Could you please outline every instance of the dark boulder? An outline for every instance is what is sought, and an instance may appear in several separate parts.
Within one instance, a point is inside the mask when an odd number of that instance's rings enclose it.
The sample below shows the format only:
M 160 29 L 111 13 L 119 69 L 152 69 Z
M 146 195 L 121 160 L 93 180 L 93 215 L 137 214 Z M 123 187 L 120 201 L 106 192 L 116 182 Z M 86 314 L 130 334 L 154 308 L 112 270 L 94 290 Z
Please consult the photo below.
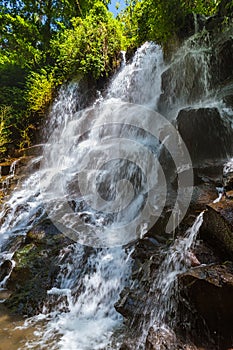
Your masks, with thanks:
M 210 332 L 210 338 L 214 339 L 216 344 L 214 348 L 221 350 L 231 348 L 233 345 L 233 340 L 232 336 L 233 332 L 233 301 L 232 297 L 233 291 L 233 263 L 229 263 L 224 265 L 217 265 L 201 266 L 190 270 L 179 277 L 179 282 L 182 296 L 195 308 L 199 317 L 203 318 Z M 206 338 L 207 335 L 203 328 L 203 332 L 199 334 L 195 340 L 195 344 L 198 346 L 202 345 L 201 338 Z
M 233 78 L 233 69 L 232 65 L 233 49 L 233 39 L 229 37 L 229 39 L 220 42 L 217 47 L 216 50 L 216 59 L 217 67 L 213 66 L 214 70 L 213 72 L 213 76 L 218 79 L 218 82 L 221 83 L 225 82 Z
M 194 165 L 199 165 L 203 166 L 205 161 L 209 161 L 226 158 L 228 154 L 233 152 L 232 133 L 230 126 L 223 121 L 217 108 L 205 108 L 193 109 L 184 109 L 179 112 L 177 119 L 177 127 L 180 134 L 189 151 L 192 160 Z
M 233 260 L 233 201 L 226 198 L 217 203 L 213 203 L 208 205 L 203 217 L 203 224 L 200 230 L 200 237 L 204 240 L 208 242 L 213 248 L 216 251 L 225 259 L 229 258 Z
M 11 163 L 9 162 L 2 162 L 4 163 L 0 163 L 0 174 L 1 176 L 5 176 L 9 175 L 10 170 L 11 166 Z
M 8 276 L 10 273 L 13 267 L 13 264 L 11 260 L 6 260 L 1 264 L 0 269 L 0 282 L 4 280 L 4 278 Z
M 190 104 L 197 100 L 200 96 L 200 87 L 199 80 L 197 77 L 198 73 L 196 65 L 195 57 L 190 54 L 186 54 L 183 58 L 176 61 L 162 74 L 161 79 L 161 94 L 158 103 L 158 108 L 160 113 L 167 115 L 169 114 L 171 110 L 177 110 L 181 104 L 182 105 Z M 174 118 L 175 114 L 170 117 Z
M 223 183 L 226 191 L 230 191 L 233 190 L 233 159 L 229 161 L 224 165 L 223 172 Z
M 62 234 L 58 233 L 56 229 L 49 220 L 44 220 L 44 226 L 42 222 L 29 232 L 24 240 L 14 254 L 13 259 L 15 262 L 15 266 L 7 282 L 6 287 L 11 294 L 5 302 L 6 306 L 15 313 L 30 316 L 32 316 L 41 312 L 45 301 L 48 298 L 47 291 L 53 287 L 59 270 L 59 257 L 60 251 L 69 245 L 73 242 Z
M 182 350 L 186 349 L 191 350 L 196 350 L 196 347 L 192 345 L 192 344 L 188 342 L 190 344 L 185 344 L 176 336 L 174 332 L 165 328 L 153 329 L 155 328 L 151 327 L 148 333 L 147 340 L 146 338 L 145 350 L 158 350 L 156 349 L 163 350 Z
M 125 59 L 127 63 L 131 63 L 133 59 L 135 53 L 137 49 L 136 47 L 128 47 L 125 55 Z

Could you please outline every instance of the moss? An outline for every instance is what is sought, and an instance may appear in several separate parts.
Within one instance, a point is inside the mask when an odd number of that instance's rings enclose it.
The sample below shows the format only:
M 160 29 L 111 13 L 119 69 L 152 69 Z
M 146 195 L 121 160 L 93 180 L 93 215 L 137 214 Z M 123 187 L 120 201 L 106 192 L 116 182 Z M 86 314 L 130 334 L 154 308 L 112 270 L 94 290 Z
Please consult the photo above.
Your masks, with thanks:
M 19 269 L 24 267 L 28 265 L 29 261 L 35 257 L 36 252 L 35 245 L 32 243 L 25 246 L 16 252 L 14 256 L 14 259 L 16 263 L 16 269 Z
M 60 250 L 71 243 L 73 243 L 66 237 L 59 233 L 54 233 L 54 228 L 51 222 L 45 219 L 42 223 L 30 231 L 15 254 L 13 258 L 16 264 L 7 283 L 7 287 L 12 293 L 5 303 L 7 307 L 15 313 L 30 316 L 37 314 L 42 311 L 42 307 L 47 297 L 47 290 L 51 289 L 55 282 L 55 280 L 59 270 L 59 256 Z

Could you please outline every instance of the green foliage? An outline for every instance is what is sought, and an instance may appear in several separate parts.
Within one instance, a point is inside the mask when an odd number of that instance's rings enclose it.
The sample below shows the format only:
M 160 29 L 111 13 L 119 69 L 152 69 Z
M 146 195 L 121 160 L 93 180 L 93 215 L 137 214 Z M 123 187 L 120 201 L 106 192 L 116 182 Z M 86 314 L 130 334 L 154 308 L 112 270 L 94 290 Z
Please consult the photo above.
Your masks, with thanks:
M 30 140 L 40 120 L 46 113 L 51 102 L 56 88 L 65 81 L 75 75 L 79 74 L 84 75 L 89 74 L 96 78 L 108 72 L 113 68 L 121 46 L 121 26 L 107 10 L 108 0 L 31 0 L 10 0 L 0 0 L 0 107 L 1 117 L 0 150 L 5 152 L 7 142 L 13 142 L 24 147 L 30 144 Z
M 129 44 L 132 46 L 138 46 L 147 40 L 151 40 L 164 45 L 172 35 L 178 32 L 183 25 L 186 15 L 192 12 L 208 16 L 213 14 L 217 11 L 217 7 L 220 1 L 212 0 L 197 0 L 193 1 L 189 0 L 132 0 L 128 1 L 128 5 L 124 12 L 120 16 L 121 21 L 125 24 L 125 34 L 128 39 Z
M 90 12 L 84 19 L 80 18 L 74 18 L 72 21 L 73 29 L 67 29 L 61 33 L 51 42 L 52 51 L 52 55 L 55 59 L 60 71 L 67 77 L 79 74 L 85 75 L 90 73 L 96 78 L 98 78 L 105 73 L 108 73 L 113 67 L 114 63 L 121 48 L 122 36 L 122 31 L 119 22 L 111 15 L 101 1 L 97 1 Z
M 54 80 L 53 73 L 49 73 L 44 69 L 42 69 L 38 72 L 32 72 L 29 76 L 27 80 L 27 89 L 26 98 L 28 103 L 28 107 L 30 111 L 42 113 L 42 114 L 45 112 L 46 108 L 52 101 L 53 92 L 55 84 Z
M 0 14 L 0 32 L 1 30 L 0 43 L 1 52 L 0 59 L 0 64 L 13 64 L 22 67 L 31 67 L 35 65 L 40 63 L 43 54 L 40 50 L 39 44 L 41 39 L 39 31 L 36 25 L 27 21 L 23 18 L 18 15 L 14 16 L 10 14 Z
M 182 5 L 186 10 L 186 12 L 193 12 L 198 14 L 202 14 L 208 16 L 215 14 L 217 10 L 220 0 L 194 0 L 196 1 L 188 0 L 182 0 Z
M 9 122 L 11 118 L 10 119 L 11 111 L 11 107 L 7 106 L 0 106 L 0 154 L 3 155 L 6 151 L 7 150 L 6 145 L 9 143 L 11 134 L 9 127 L 10 128 Z
M 126 0 L 126 8 L 115 20 L 111 13 L 107 10 L 108 0 L 0 0 L 0 146 L 0 150 L 5 152 L 7 142 L 13 142 L 23 147 L 29 145 L 34 131 L 40 120 L 46 113 L 56 90 L 61 84 L 71 78 L 88 75 L 96 79 L 106 76 L 112 72 L 119 64 L 119 53 L 121 49 L 138 46 L 147 40 L 153 40 L 163 44 L 182 27 L 186 15 L 192 12 L 208 15 L 215 14 L 219 0 Z M 232 1 L 222 0 L 227 2 L 230 9 Z

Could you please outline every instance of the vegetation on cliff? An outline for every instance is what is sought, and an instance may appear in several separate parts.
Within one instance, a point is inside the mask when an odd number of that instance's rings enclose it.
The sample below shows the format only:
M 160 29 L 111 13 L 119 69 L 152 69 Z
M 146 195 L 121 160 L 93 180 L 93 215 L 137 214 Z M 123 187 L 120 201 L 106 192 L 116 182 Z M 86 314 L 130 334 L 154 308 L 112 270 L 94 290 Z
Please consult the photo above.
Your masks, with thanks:
M 131 47 L 135 48 L 145 41 L 150 40 L 163 44 L 184 25 L 185 17 L 192 12 L 208 15 L 215 14 L 218 8 L 219 1 L 211 0 L 206 1 L 200 0 L 193 1 L 185 0 L 127 0 L 125 10 L 115 19 L 108 9 L 109 0 L 99 0 L 77 1 L 73 0 L 37 1 L 10 1 L 1 0 L 0 5 L 0 145 L 1 158 L 9 153 L 12 147 L 28 147 L 35 137 L 36 131 L 40 122 L 46 114 L 58 87 L 67 80 L 84 76 L 90 76 L 96 80 L 100 78 L 109 76 L 119 65 L 119 54 L 121 49 Z M 226 7 L 232 6 L 232 1 L 227 1 Z

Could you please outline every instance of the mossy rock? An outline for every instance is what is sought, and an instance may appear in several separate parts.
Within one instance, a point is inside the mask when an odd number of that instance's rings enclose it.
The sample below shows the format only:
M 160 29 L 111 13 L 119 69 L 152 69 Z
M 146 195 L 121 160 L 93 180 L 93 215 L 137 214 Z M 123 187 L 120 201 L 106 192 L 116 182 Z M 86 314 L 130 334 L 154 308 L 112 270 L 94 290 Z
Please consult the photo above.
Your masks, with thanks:
M 59 253 L 64 247 L 69 245 L 73 242 L 60 233 L 55 234 L 53 230 L 52 223 L 50 223 L 51 231 L 53 233 L 49 233 L 49 224 L 47 220 L 43 229 L 43 222 L 36 226 L 35 229 L 30 230 L 24 241 L 14 255 L 13 258 L 16 264 L 7 283 L 7 288 L 12 292 L 9 298 L 5 301 L 5 305 L 15 313 L 30 316 L 40 313 L 47 297 L 47 290 L 52 289 L 59 271 Z

